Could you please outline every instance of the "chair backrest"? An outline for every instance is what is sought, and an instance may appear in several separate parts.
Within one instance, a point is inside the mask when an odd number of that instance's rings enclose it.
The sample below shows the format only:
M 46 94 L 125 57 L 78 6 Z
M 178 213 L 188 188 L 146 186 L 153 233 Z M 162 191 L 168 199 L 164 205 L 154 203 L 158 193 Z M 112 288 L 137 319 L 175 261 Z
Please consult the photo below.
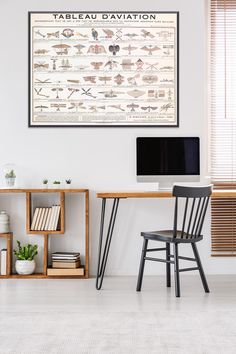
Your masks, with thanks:
M 178 198 L 185 198 L 185 204 L 183 216 L 181 234 L 181 238 L 196 238 L 201 235 L 202 228 L 204 221 L 209 201 L 210 196 L 212 192 L 212 185 L 196 187 L 180 186 L 174 185 L 172 194 L 175 196 L 174 225 L 173 229 L 174 231 L 174 237 L 177 237 L 178 221 Z

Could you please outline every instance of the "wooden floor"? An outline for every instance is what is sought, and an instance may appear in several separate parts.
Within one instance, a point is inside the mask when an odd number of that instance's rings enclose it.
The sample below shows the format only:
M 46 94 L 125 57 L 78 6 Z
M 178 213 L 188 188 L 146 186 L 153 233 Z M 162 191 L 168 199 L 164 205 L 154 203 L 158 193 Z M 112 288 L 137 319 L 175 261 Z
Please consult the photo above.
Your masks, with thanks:
M 204 293 L 198 276 L 184 275 L 181 280 L 182 298 L 176 299 L 174 293 L 174 287 L 168 290 L 165 286 L 165 279 L 161 276 L 144 278 L 143 290 L 140 294 L 135 291 L 136 277 L 105 277 L 103 291 L 95 291 L 95 279 L 82 280 L 36 279 L 0 279 L 0 353 L 22 354 L 47 353 L 74 354 L 72 353 L 87 354 L 153 353 L 164 354 L 232 354 L 236 352 L 236 276 L 208 276 L 211 294 Z

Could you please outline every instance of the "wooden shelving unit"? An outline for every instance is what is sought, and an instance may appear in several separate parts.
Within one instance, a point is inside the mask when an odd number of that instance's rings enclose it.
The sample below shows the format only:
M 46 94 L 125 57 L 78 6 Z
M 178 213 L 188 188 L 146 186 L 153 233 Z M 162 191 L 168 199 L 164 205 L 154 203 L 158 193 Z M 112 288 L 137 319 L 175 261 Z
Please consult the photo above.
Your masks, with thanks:
M 26 230 L 27 234 L 36 235 L 41 235 L 44 240 L 43 267 L 43 273 L 37 273 L 30 275 L 24 275 L 12 274 L 12 245 L 13 235 L 12 233 L 6 234 L 0 234 L 0 237 L 7 239 L 7 275 L 3 276 L 3 274 L 0 278 L 69 278 L 89 278 L 89 189 L 0 189 L 0 194 L 3 193 L 24 193 L 26 196 Z M 85 196 L 85 204 L 84 208 L 85 210 L 85 254 L 84 275 L 61 275 L 51 276 L 47 275 L 48 265 L 48 243 L 49 237 L 57 237 L 57 235 L 65 233 L 65 199 L 67 193 L 84 194 Z M 59 230 L 53 231 L 48 230 L 44 231 L 36 231 L 30 229 L 32 218 L 32 194 L 36 193 L 46 193 L 44 194 L 53 193 L 58 193 L 59 195 L 61 209 L 60 212 L 60 217 Z

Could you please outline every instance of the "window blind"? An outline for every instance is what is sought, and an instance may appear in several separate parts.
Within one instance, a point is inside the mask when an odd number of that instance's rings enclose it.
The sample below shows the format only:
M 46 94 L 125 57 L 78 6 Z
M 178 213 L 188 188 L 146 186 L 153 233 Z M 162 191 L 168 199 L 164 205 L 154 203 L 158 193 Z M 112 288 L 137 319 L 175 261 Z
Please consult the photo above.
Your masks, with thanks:
M 211 90 L 211 171 L 212 181 L 216 188 L 236 188 L 236 0 L 211 0 L 210 21 L 210 56 Z M 236 198 L 224 199 L 213 198 L 211 203 L 212 225 L 211 229 L 212 237 L 212 256 L 236 256 Z

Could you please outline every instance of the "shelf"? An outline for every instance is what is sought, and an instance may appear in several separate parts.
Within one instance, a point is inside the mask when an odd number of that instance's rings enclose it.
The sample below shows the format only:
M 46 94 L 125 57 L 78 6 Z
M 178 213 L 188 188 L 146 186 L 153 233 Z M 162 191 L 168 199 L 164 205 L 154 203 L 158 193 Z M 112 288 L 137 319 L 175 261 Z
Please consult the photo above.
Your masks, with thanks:
M 25 278 L 23 279 L 30 278 L 28 279 L 37 278 L 46 278 L 47 276 L 42 273 L 34 273 L 36 274 L 26 275 L 13 274 L 9 275 L 0 275 L 0 278 Z
M 26 197 L 26 233 L 34 235 L 39 235 L 43 236 L 43 272 L 30 275 L 25 275 L 11 274 L 12 270 L 12 253 L 13 233 L 0 233 L 0 238 L 5 238 L 7 241 L 7 275 L 0 275 L 0 279 L 18 278 L 31 279 L 54 278 L 68 279 L 66 278 L 75 279 L 85 279 L 89 277 L 89 190 L 84 188 L 79 189 L 73 188 L 44 189 L 28 188 L 22 188 L 8 189 L 2 188 L 0 191 L 0 195 L 6 193 L 12 194 L 13 193 L 23 193 Z M 50 235 L 63 234 L 65 233 L 65 194 L 72 193 L 84 194 L 84 210 L 85 230 L 84 234 L 85 242 L 85 264 L 83 270 L 81 270 L 81 274 L 75 272 L 75 274 L 68 274 L 65 270 L 64 274 L 47 275 L 48 265 L 48 244 Z M 30 230 L 32 220 L 31 199 L 33 193 L 41 193 L 48 194 L 59 193 L 61 212 L 59 224 L 59 230 Z
M 84 267 L 82 266 L 78 268 L 47 268 L 47 275 L 51 277 L 60 276 L 72 276 L 70 277 L 79 276 L 84 276 Z
M 61 188 L 57 189 L 5 189 L 1 188 L 0 191 L 0 193 L 57 193 L 61 192 L 68 193 L 85 193 L 89 191 L 88 189 L 65 189 Z
M 0 237 L 4 238 L 13 237 L 13 233 L 11 232 L 7 233 L 0 233 Z
M 27 230 L 27 234 L 30 234 L 28 235 L 33 234 L 43 235 L 58 234 L 64 234 L 64 231 L 58 230 L 51 231 L 49 230 Z
M 32 210 L 32 194 L 35 194 L 35 192 L 26 192 L 26 230 L 27 234 L 47 235 L 52 234 L 64 234 L 65 232 L 65 193 L 61 189 L 59 193 L 60 199 L 59 203 L 60 207 L 60 214 L 58 226 L 59 230 L 31 230 L 31 226 L 32 222 L 33 214 L 35 211 Z

